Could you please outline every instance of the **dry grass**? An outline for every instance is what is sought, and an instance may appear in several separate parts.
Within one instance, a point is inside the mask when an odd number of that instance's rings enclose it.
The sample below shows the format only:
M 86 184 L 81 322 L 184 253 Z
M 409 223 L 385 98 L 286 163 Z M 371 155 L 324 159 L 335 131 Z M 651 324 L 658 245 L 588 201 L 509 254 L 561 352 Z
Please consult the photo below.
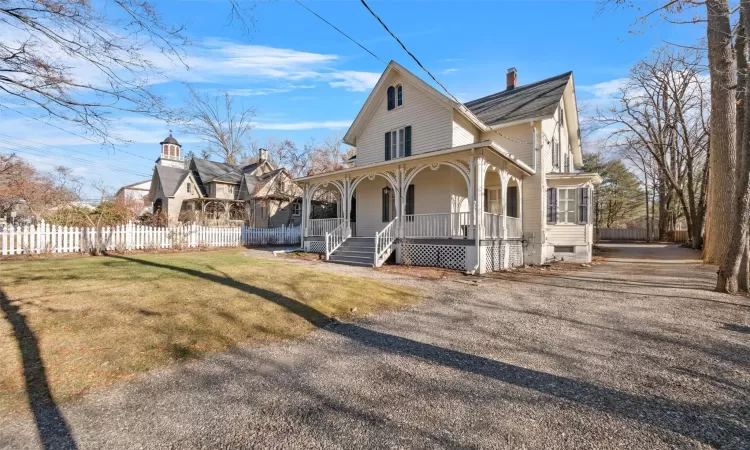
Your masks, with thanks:
M 0 322 L 0 417 L 27 407 L 27 396 L 19 347 L 18 326 L 11 326 L 14 316 L 30 328 L 37 342 L 22 337 L 20 345 L 37 345 L 51 391 L 57 402 L 67 400 L 89 390 L 132 378 L 135 374 L 178 361 L 229 348 L 240 343 L 254 344 L 300 336 L 314 329 L 325 317 L 354 318 L 385 309 L 398 308 L 421 300 L 420 295 L 408 289 L 371 280 L 346 277 L 278 261 L 249 258 L 234 250 L 213 252 L 61 259 L 32 259 L 0 262 L 0 286 L 10 300 L 4 306 L 4 319 Z

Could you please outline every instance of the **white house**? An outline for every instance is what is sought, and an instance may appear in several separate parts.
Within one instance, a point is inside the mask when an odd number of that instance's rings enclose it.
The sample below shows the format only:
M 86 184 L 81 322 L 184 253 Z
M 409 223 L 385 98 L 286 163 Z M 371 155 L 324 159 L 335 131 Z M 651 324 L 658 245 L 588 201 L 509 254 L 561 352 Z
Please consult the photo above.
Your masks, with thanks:
M 297 179 L 303 188 L 303 248 L 324 253 L 330 261 L 379 266 L 393 254 L 397 263 L 445 267 L 480 273 L 525 264 L 539 264 L 555 258 L 578 262 L 590 262 L 592 251 L 591 199 L 593 186 L 601 182 L 599 175 L 576 172 L 575 168 L 583 164 L 573 76 L 571 72 L 519 87 L 515 68 L 508 71 L 506 90 L 463 104 L 452 100 L 391 60 L 343 139 L 358 150 L 353 168 Z M 311 199 L 321 189 L 336 192 L 341 199 L 337 219 L 310 219 Z

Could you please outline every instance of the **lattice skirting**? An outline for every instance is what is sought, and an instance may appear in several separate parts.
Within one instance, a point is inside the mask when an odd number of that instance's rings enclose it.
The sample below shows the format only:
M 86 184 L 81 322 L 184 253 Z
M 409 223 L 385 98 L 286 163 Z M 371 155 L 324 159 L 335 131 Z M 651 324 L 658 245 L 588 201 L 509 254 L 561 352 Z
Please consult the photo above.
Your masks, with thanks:
M 518 241 L 511 241 L 508 248 L 509 254 L 508 262 L 510 267 L 518 267 L 523 266 L 523 244 Z
M 325 241 L 305 241 L 304 248 L 306 252 L 315 253 L 325 253 Z
M 494 242 L 490 245 L 482 247 L 484 254 L 484 266 L 485 272 L 497 271 L 505 269 L 509 267 L 518 267 L 523 265 L 523 244 L 519 241 L 510 241 L 505 244 L 501 242 Z M 508 253 L 508 260 L 507 267 L 505 266 L 506 250 Z
M 501 270 L 503 261 L 503 250 L 502 245 L 496 244 L 492 244 L 494 245 L 482 247 L 485 254 L 484 255 L 485 271 L 487 272 Z
M 422 244 L 405 244 L 403 242 L 400 246 L 403 264 L 420 266 L 439 267 L 460 270 L 466 269 L 466 258 L 467 246 L 442 245 Z

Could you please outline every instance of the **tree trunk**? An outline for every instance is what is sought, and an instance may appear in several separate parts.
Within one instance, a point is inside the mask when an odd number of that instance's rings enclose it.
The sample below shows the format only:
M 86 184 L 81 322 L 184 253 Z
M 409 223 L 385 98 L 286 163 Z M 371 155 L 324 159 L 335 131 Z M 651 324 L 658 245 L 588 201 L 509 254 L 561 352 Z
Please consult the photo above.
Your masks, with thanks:
M 667 236 L 667 232 L 669 227 L 669 220 L 668 189 L 666 176 L 660 171 L 659 195 L 659 240 L 665 240 Z
M 747 250 L 747 240 L 750 217 L 750 171 L 744 164 L 750 160 L 750 115 L 745 115 L 743 129 L 742 150 L 737 153 L 737 166 L 732 168 L 738 172 L 733 173 L 738 182 L 733 199 L 735 206 L 735 215 L 729 217 L 728 223 L 732 224 L 728 251 L 722 261 L 718 272 L 716 292 L 737 293 L 739 286 L 738 277 L 743 257 Z M 741 5 L 744 30 L 750 29 L 750 0 L 742 0 Z M 747 104 L 750 100 L 750 91 L 746 78 L 744 103 Z
M 645 190 L 645 207 L 646 217 L 645 221 L 646 225 L 646 231 L 647 235 L 646 240 L 647 242 L 651 242 L 651 227 L 649 221 L 649 198 L 648 183 L 648 179 L 649 178 L 645 177 L 645 184 L 644 182 Z
M 742 259 L 738 276 L 738 291 L 746 293 L 750 293 L 750 239 L 747 240 Z
M 731 250 L 729 237 L 732 233 L 732 221 L 737 202 L 726 200 L 735 198 L 736 140 L 736 104 L 735 97 L 736 75 L 736 63 L 732 46 L 732 33 L 728 0 L 706 0 L 708 56 L 711 85 L 710 147 L 709 156 L 709 200 L 707 216 L 707 244 L 704 254 L 706 262 L 713 263 L 720 262 Z

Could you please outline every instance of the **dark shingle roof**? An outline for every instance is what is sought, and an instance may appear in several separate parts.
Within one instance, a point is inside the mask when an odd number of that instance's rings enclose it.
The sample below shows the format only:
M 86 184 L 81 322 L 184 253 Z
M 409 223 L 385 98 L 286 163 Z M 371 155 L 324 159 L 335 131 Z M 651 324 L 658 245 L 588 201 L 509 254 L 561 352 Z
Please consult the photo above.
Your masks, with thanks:
M 170 134 L 168 137 L 163 140 L 160 144 L 173 144 L 180 145 L 176 139 Z
M 465 103 L 466 107 L 485 124 L 489 126 L 512 121 L 528 119 L 552 115 L 557 107 L 572 73 L 571 71 L 557 76 L 526 85 L 503 91 Z
M 173 196 L 179 187 L 190 172 L 189 170 L 176 168 L 167 166 L 157 165 L 156 169 L 164 194 L 169 197 Z
M 240 175 L 241 169 L 233 165 L 225 163 L 221 163 L 203 159 L 192 158 L 192 163 L 200 179 L 201 183 L 207 183 L 214 180 L 239 183 L 241 177 Z M 228 175 L 232 173 L 235 175 Z

